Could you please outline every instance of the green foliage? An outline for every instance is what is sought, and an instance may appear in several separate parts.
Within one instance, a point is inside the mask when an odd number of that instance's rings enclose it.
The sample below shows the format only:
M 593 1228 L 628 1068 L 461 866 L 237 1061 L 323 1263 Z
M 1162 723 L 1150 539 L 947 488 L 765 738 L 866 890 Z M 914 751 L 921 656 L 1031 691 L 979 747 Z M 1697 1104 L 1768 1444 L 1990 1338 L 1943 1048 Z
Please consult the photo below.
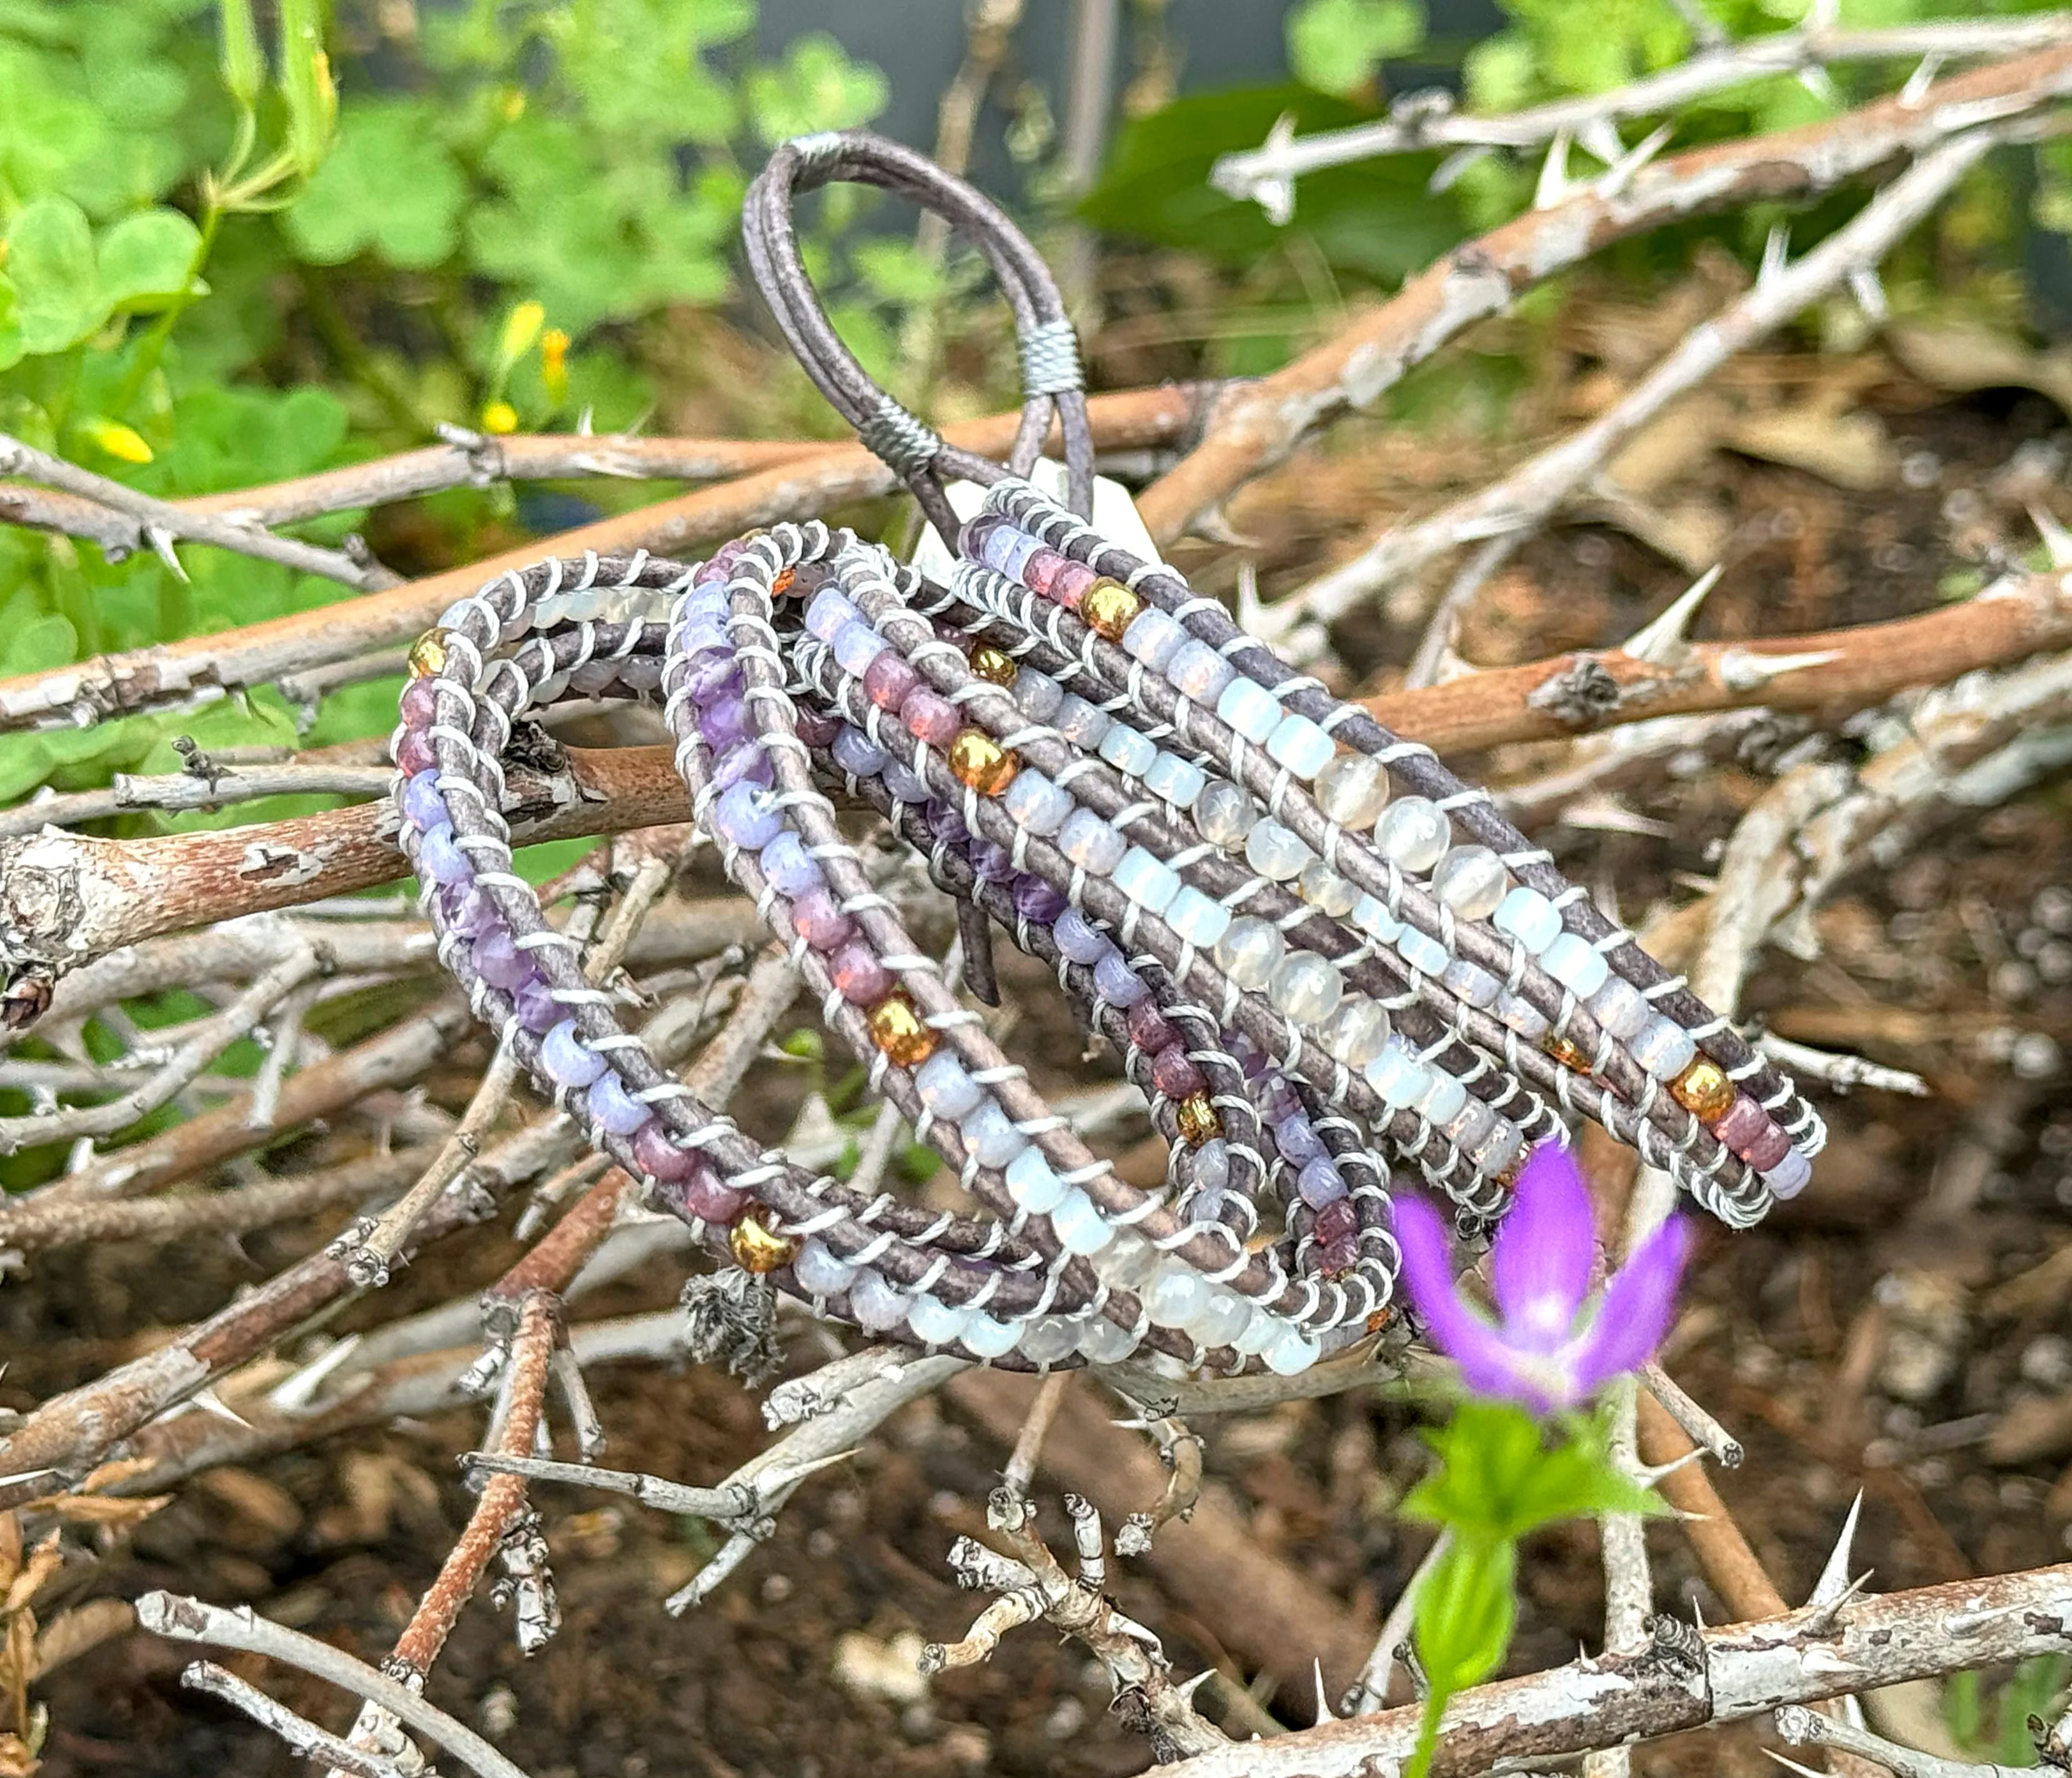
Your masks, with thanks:
M 1289 69 L 1297 79 L 1321 92 L 1347 97 L 1367 88 L 1374 69 L 1386 59 L 1405 55 L 1420 47 L 1424 35 L 1424 17 L 1416 0 L 1304 0 L 1289 15 L 1285 27 Z
M 1956 1673 L 1947 1682 L 1943 1701 L 1945 1718 L 1952 1736 L 1968 1757 L 2004 1766 L 2030 1768 L 2039 1762 L 2029 1724 L 2032 1718 L 2053 1722 L 2062 1708 L 2066 1685 L 2072 1681 L 2072 1661 L 2061 1656 L 2041 1656 L 2021 1663 L 2004 1685 L 1989 1691 L 1982 1676 L 1975 1671 Z

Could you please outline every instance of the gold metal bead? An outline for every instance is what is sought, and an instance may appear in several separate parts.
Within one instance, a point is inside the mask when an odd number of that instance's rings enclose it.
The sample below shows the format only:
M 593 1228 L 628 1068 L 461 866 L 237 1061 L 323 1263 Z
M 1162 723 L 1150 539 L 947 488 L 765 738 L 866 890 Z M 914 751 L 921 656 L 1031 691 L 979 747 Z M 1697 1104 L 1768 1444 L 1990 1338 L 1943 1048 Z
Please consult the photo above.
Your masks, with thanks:
M 1703 1122 L 1712 1123 L 1724 1117 L 1732 1107 L 1737 1097 L 1737 1088 L 1721 1068 L 1710 1059 L 1700 1056 L 1669 1084 L 1669 1091 L 1676 1101 Z
M 924 1023 L 915 1006 L 904 993 L 894 993 L 873 1009 L 867 1021 L 872 1041 L 894 1064 L 910 1069 L 923 1064 L 934 1053 L 939 1040 L 938 1034 Z
M 1578 1046 L 1564 1037 L 1550 1034 L 1544 1040 L 1543 1046 L 1547 1053 L 1563 1066 L 1573 1072 L 1588 1075 L 1590 1071 L 1590 1059 Z
M 963 784 L 985 796 L 997 796 L 1012 781 L 1019 767 L 1018 757 L 981 730 L 967 727 L 960 732 L 947 750 L 946 760 L 951 772 Z
M 729 1247 L 737 1265 L 743 1270 L 757 1276 L 768 1274 L 790 1263 L 797 1253 L 800 1244 L 795 1237 L 773 1233 L 753 1215 L 746 1215 L 734 1222 L 729 1233 Z
M 1221 1120 L 1207 1093 L 1195 1093 L 1179 1101 L 1175 1112 L 1177 1129 L 1182 1138 L 1192 1146 L 1199 1146 L 1222 1134 Z
M 976 676 L 1004 689 L 1011 689 L 1018 678 L 1018 665 L 1013 657 L 1000 649 L 985 644 L 975 648 L 970 658 L 971 670 Z
M 446 633 L 442 629 L 434 629 L 423 633 L 411 647 L 408 658 L 409 671 L 413 677 L 421 677 L 435 675 L 444 669 L 448 656 Z
M 1135 593 L 1119 581 L 1105 577 L 1097 579 L 1086 591 L 1079 607 L 1079 615 L 1090 628 L 1110 642 L 1118 643 L 1142 608 L 1142 602 Z

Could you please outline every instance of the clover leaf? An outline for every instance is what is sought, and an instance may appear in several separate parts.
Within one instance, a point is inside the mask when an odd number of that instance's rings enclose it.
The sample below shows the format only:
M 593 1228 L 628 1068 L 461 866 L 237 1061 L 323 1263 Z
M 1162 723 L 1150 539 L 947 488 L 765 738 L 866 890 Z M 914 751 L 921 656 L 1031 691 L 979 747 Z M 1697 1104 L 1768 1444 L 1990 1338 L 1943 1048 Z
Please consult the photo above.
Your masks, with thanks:
M 430 107 L 411 99 L 367 99 L 347 108 L 336 146 L 323 163 L 285 220 L 290 237 L 306 257 L 318 264 L 339 264 L 370 250 L 397 267 L 422 270 L 438 265 L 450 255 L 458 243 L 458 220 L 467 193 L 464 175 L 434 130 Z

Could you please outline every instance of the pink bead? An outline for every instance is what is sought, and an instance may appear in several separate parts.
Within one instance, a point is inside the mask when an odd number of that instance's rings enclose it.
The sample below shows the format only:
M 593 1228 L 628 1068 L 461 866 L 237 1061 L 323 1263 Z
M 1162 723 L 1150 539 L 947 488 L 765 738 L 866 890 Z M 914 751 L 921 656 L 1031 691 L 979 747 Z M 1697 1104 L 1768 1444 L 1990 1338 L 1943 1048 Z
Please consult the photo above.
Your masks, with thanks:
M 408 776 L 435 768 L 437 762 L 432 745 L 424 731 L 415 728 L 406 729 L 394 752 L 395 763 Z
M 1207 1091 L 1207 1082 L 1200 1069 L 1177 1043 L 1158 1051 L 1152 1060 L 1150 1072 L 1153 1088 L 1170 1099 L 1182 1100 Z
M 831 953 L 856 936 L 855 920 L 841 910 L 830 891 L 824 887 L 811 888 L 791 902 L 791 916 L 793 929 L 816 950 Z
M 426 728 L 434 720 L 437 705 L 438 681 L 430 677 L 417 677 L 411 680 L 404 690 L 401 702 L 401 714 L 405 724 L 413 728 Z
M 1749 1146 L 1760 1141 L 1766 1127 L 1770 1127 L 1770 1121 L 1758 1103 L 1746 1093 L 1740 1093 L 1725 1116 L 1713 1126 L 1713 1133 L 1724 1146 L 1745 1159 Z
M 948 700 L 927 686 L 918 687 L 910 694 L 899 707 L 899 718 L 906 727 L 919 739 L 938 748 L 947 748 L 960 731 L 963 723 L 956 709 Z
M 838 947 L 828 961 L 828 974 L 839 994 L 852 1005 L 873 1006 L 891 993 L 895 984 L 890 971 L 862 943 L 852 941 Z
M 680 1183 L 689 1179 L 702 1164 L 701 1158 L 692 1150 L 679 1147 L 668 1136 L 658 1120 L 652 1119 L 635 1133 L 629 1145 L 632 1158 L 643 1172 L 661 1182 Z
M 1153 1002 L 1147 998 L 1130 1006 L 1124 1018 L 1128 1040 L 1141 1050 L 1154 1055 L 1178 1041 L 1178 1033 Z
M 1318 1261 L 1323 1271 L 1328 1274 L 1336 1274 L 1351 1270 L 1357 1264 L 1360 1257 L 1357 1239 L 1348 1237 L 1338 1241 L 1322 1244 Z
M 1050 597 L 1058 572 L 1069 564 L 1069 558 L 1050 549 L 1041 548 L 1034 554 L 1024 566 L 1021 577 L 1025 585 L 1040 595 Z
M 1317 1241 L 1327 1245 L 1351 1237 L 1356 1231 L 1356 1216 L 1350 1198 L 1339 1198 L 1316 1212 L 1314 1223 L 1314 1233 Z
M 1100 577 L 1092 568 L 1083 563 L 1069 560 L 1054 575 L 1047 597 L 1067 610 L 1076 610 L 1087 591 Z
M 878 708 L 890 713 L 898 711 L 906 700 L 920 685 L 919 675 L 907 662 L 888 649 L 873 660 L 863 675 L 862 685 L 865 696 Z
M 681 1206 L 680 1213 L 720 1225 L 730 1224 L 738 1217 L 745 1201 L 745 1194 L 725 1184 L 709 1163 L 701 1161 L 690 1177 L 668 1186 L 668 1195 Z
M 1778 1166 L 1792 1150 L 1790 1139 L 1775 1122 L 1766 1117 L 1765 1127 L 1760 1137 L 1741 1153 L 1749 1166 L 1759 1173 L 1767 1171 Z

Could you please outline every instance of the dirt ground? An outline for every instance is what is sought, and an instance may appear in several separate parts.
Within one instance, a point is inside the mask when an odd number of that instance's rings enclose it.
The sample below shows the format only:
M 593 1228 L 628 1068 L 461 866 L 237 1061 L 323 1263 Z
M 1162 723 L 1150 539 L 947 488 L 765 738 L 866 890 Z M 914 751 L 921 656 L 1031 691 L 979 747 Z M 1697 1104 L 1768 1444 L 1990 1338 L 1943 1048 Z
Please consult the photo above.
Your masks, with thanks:
M 1834 1130 L 1811 1190 L 1749 1235 L 1707 1229 L 1667 1364 L 1748 1445 L 1745 1467 L 1716 1475 L 1720 1492 L 1788 1599 L 1804 1596 L 1859 1488 L 1866 1500 L 1856 1562 L 1891 1589 L 2062 1558 L 2072 1516 L 2072 1113 L 2062 1059 L 2072 1033 L 2072 841 L 2061 784 L 1954 825 L 1889 874 L 1858 878 L 1821 915 L 1817 961 L 1768 954 L 1743 1010 L 1785 1035 L 1919 1072 L 1932 1096 L 1818 1094 Z M 1084 1654 L 1042 1628 L 1013 1632 L 991 1664 L 921 1683 L 912 1668 L 919 1643 L 960 1635 L 978 1605 L 951 1583 L 944 1556 L 957 1534 L 977 1532 L 1025 1384 L 1003 1377 L 910 1409 L 849 1464 L 808 1485 L 741 1574 L 698 1614 L 672 1620 L 660 1607 L 715 1547 L 701 1528 L 565 1488 L 538 1488 L 565 1620 L 557 1639 L 529 1662 L 486 1597 L 469 1607 L 429 1690 L 537 1778 L 1136 1772 L 1149 1762 Z M 2058 499 L 2066 433 L 2056 407 L 2017 391 L 1951 398 L 1886 368 L 1856 379 L 1836 414 L 1868 416 L 1884 438 L 1884 479 L 1845 486 L 1840 469 L 1716 446 L 1651 499 L 1662 513 L 1696 487 L 1729 533 L 1728 575 L 1698 634 L 1778 633 L 1928 609 L 1961 571 L 2033 543 L 2022 504 Z M 168 1586 L 238 1603 L 378 1660 L 435 1570 L 468 1508 L 454 1459 L 480 1432 L 472 1414 L 351 1437 L 200 1480 L 74 1578 L 72 1599 Z M 1357 1647 L 1404 1583 L 1429 1535 L 1389 1515 L 1422 1463 L 1416 1414 L 1397 1399 L 1342 1397 L 1206 1422 L 1208 1513 L 1242 1531 L 1259 1566 L 1330 1595 L 1318 1647 Z M 1 1406 L 22 1408 L 132 1353 L 150 1331 L 202 1315 L 331 1232 L 302 1226 L 154 1253 L 123 1246 L 43 1259 L 0 1290 Z M 302 1770 L 261 1731 L 177 1686 L 188 1652 L 138 1636 L 110 1643 L 49 1678 L 48 1778 Z M 1461 648 L 1486 663 L 1622 640 L 1688 577 L 1610 519 L 1542 536 L 1486 589 Z M 1494 467 L 1466 447 L 1357 450 L 1343 439 L 1238 502 L 1229 520 L 1256 539 L 1270 594 L 1390 508 L 1429 504 Z M 1556 829 L 1564 866 L 1633 918 L 1705 876 L 1762 774 L 1730 763 L 1632 797 L 1650 832 Z M 613 1464 L 700 1483 L 721 1477 L 767 1436 L 753 1398 L 724 1376 L 614 1364 L 593 1375 Z M 1170 1558 L 1116 1565 L 1114 1591 L 1186 1673 L 1208 1664 L 1252 1682 L 1249 1583 L 1205 1588 Z M 1602 1639 L 1595 1531 L 1584 1525 L 1543 1534 L 1530 1548 L 1514 1671 L 1556 1664 Z M 390 1289 L 409 1308 L 447 1300 L 486 1282 L 513 1255 L 508 1216 L 417 1266 Z M 1248 1694 L 1212 1685 L 1202 1702 L 1234 1732 L 1312 1719 L 1307 1650 L 1293 1651 Z M 1096 1386 L 1077 1381 L 1074 1438 L 1110 1519 L 1138 1506 Z M 1753 1731 L 1643 1749 L 1645 1774 L 1766 1772 Z M 1046 1059 L 1046 1084 L 1093 1076 L 1033 977 L 1020 1052 Z M 1662 1603 L 1722 1620 L 1673 1524 L 1650 1529 Z M 1405 605 L 1341 638 L 1355 670 L 1405 659 L 1421 626 Z M 680 1278 L 660 1265 L 586 1303 L 584 1317 L 666 1307 Z M 336 1694 L 269 1670 L 276 1694 L 333 1727 L 350 1716 Z M 1790 402 L 1815 379 L 1805 359 L 1736 368 Z M 1524 749 L 1485 764 L 1505 777 L 1544 767 L 1548 749 Z M 1043 1470 L 1046 1529 L 1061 1531 L 1058 1477 Z M 1205 1533 L 1178 1524 L 1159 1533 L 1169 1554 Z

